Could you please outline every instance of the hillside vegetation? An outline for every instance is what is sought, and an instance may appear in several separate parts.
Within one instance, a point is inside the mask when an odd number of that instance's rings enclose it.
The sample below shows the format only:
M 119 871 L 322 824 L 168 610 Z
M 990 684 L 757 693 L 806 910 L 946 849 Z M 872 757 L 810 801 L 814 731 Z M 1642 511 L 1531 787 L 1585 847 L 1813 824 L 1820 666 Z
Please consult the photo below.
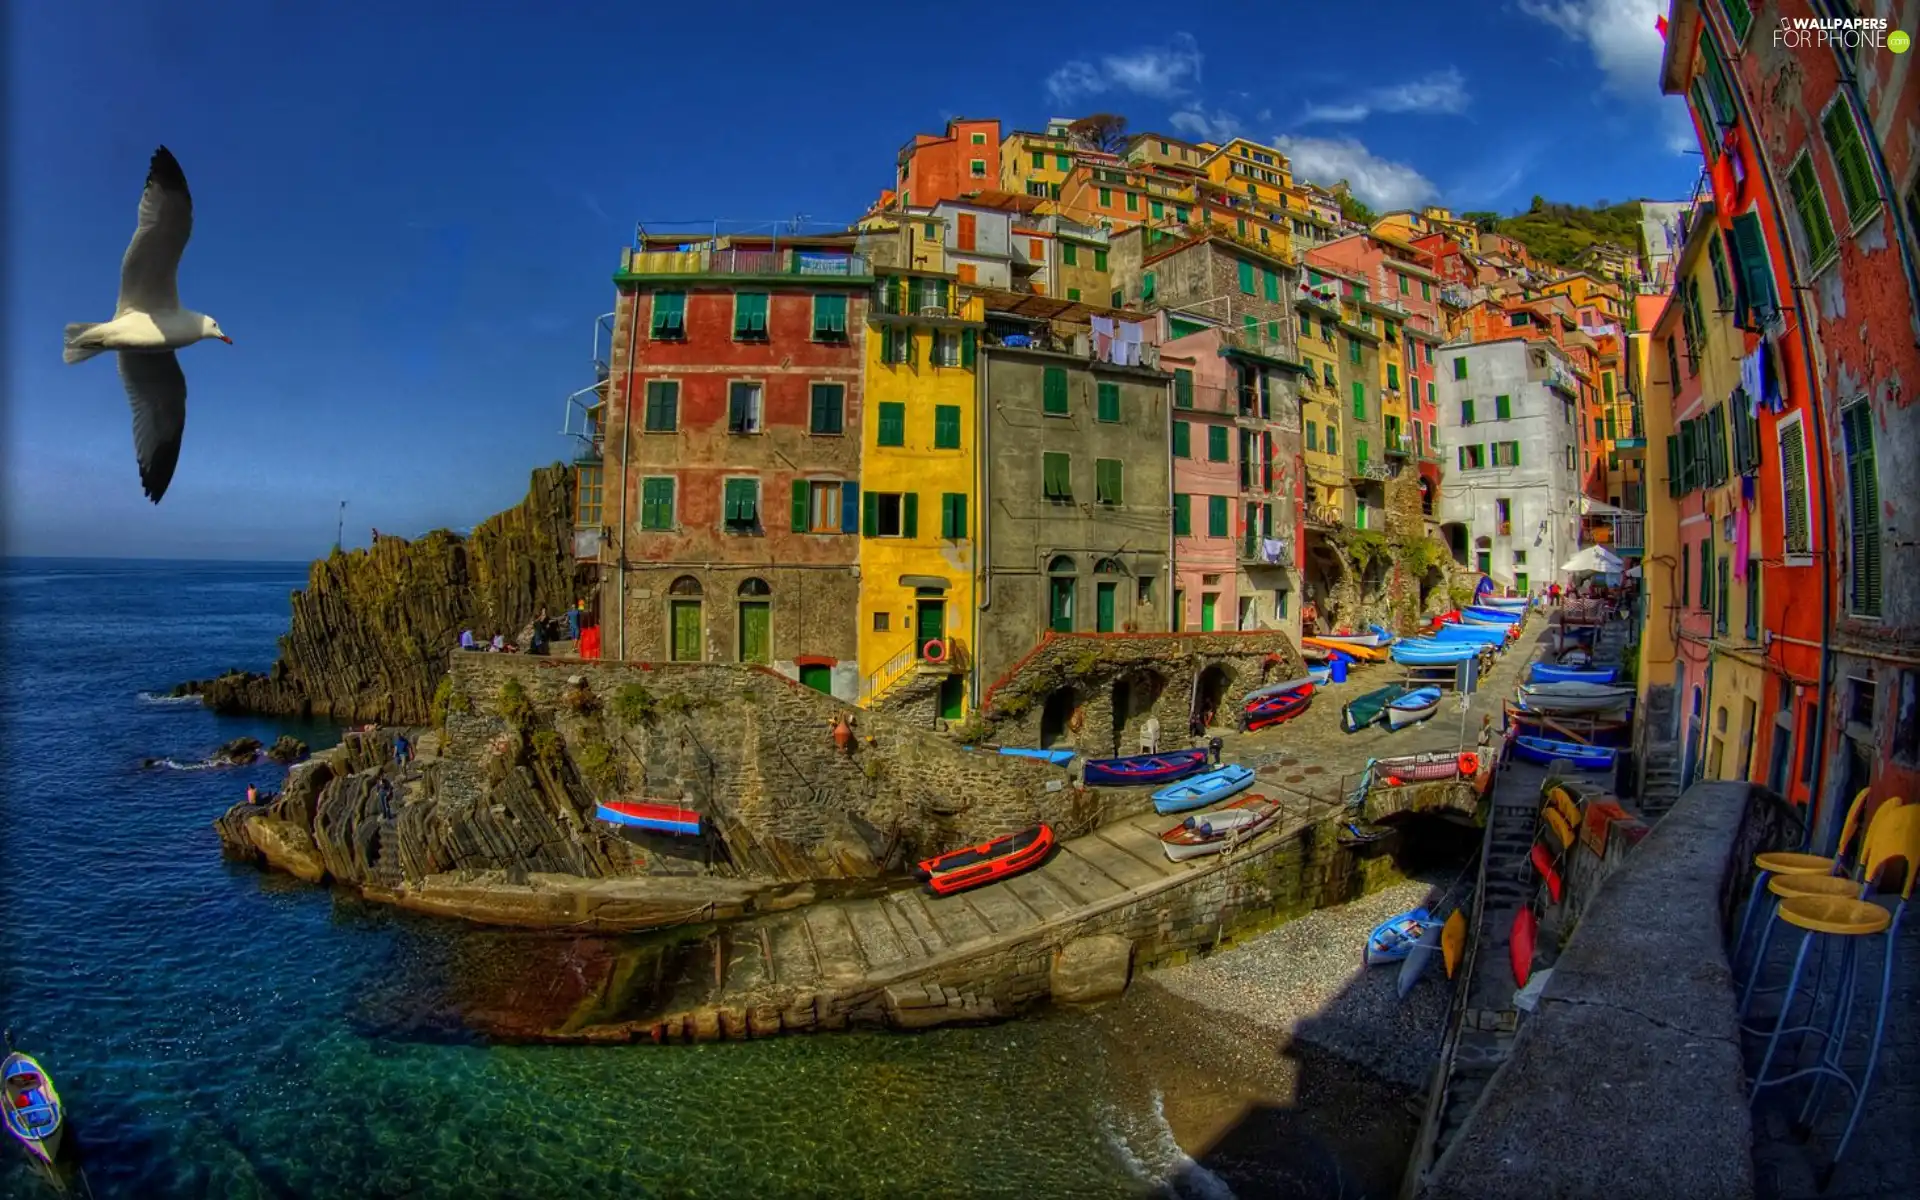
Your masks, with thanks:
M 1526 211 L 1505 218 L 1489 213 L 1467 213 L 1462 215 L 1480 226 L 1522 242 L 1541 262 L 1570 267 L 1589 247 L 1599 242 L 1611 242 L 1631 252 L 1638 248 L 1641 207 L 1637 201 L 1609 205 L 1604 201 L 1593 207 L 1549 202 L 1535 195 Z

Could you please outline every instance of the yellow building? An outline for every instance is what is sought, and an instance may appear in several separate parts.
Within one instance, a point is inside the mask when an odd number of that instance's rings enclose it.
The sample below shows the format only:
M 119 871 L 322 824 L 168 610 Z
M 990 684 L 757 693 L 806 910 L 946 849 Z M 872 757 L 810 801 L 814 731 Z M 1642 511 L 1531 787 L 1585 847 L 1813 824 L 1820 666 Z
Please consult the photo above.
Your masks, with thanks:
M 1547 295 L 1565 295 L 1578 310 L 1586 310 L 1587 319 L 1577 321 L 1584 326 L 1599 324 L 1624 324 L 1626 319 L 1626 303 L 1624 295 L 1618 284 L 1583 271 L 1564 275 L 1543 286 L 1541 292 Z
M 952 275 L 899 270 L 884 273 L 868 318 L 862 415 L 860 590 L 858 621 L 862 704 L 870 704 L 907 687 L 926 687 L 943 719 L 959 720 L 967 711 L 966 679 L 974 628 L 977 531 L 982 518 L 977 503 L 978 443 L 976 369 L 984 307 L 979 297 L 962 300 Z
M 893 209 L 875 211 L 861 220 L 856 227 L 859 234 L 859 252 L 868 257 L 876 268 L 898 267 L 905 269 L 939 273 L 945 271 L 945 219 L 932 209 Z
M 1302 442 L 1307 491 L 1304 506 L 1310 525 L 1328 529 L 1345 523 L 1351 513 L 1351 491 L 1344 471 L 1341 410 L 1340 375 L 1341 340 L 1338 331 L 1342 303 L 1338 281 L 1320 271 L 1308 270 L 1305 285 L 1294 299 L 1300 332 L 1296 344 L 1305 370 L 1301 379 Z
M 1053 233 L 1056 262 L 1053 277 L 1057 284 L 1054 294 L 1066 300 L 1104 306 L 1110 303 L 1113 285 L 1110 267 L 1109 232 L 1104 228 L 1075 221 L 1063 216 L 1046 217 Z
M 1179 168 L 1197 171 L 1217 147 L 1210 143 L 1194 143 L 1159 133 L 1146 132 L 1133 135 L 1129 140 L 1122 155 L 1130 163 L 1146 166 Z
M 1201 164 L 1209 179 L 1236 194 L 1248 197 L 1257 208 L 1273 212 L 1286 212 L 1289 203 L 1288 196 L 1294 189 L 1290 162 L 1282 151 L 1242 138 L 1236 138 L 1218 147 Z
M 1003 139 L 1000 151 L 1001 175 L 999 186 L 1001 190 L 1045 200 L 1059 200 L 1062 186 L 1074 164 L 1074 149 L 1068 136 L 1063 132 L 1040 133 L 1028 131 L 1014 131 Z
M 1436 232 L 1445 234 L 1457 240 L 1470 253 L 1480 253 L 1480 231 L 1472 223 L 1456 218 L 1448 209 L 1430 206 L 1417 211 L 1399 210 L 1380 215 L 1371 226 L 1371 232 L 1384 238 L 1394 238 L 1406 243 Z

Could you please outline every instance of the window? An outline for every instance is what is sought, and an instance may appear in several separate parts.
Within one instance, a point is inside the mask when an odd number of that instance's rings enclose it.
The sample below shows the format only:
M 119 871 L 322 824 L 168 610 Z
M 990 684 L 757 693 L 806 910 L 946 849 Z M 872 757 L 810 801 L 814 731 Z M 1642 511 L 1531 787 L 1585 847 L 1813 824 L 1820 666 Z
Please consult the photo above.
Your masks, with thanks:
M 1752 21 L 1752 12 L 1748 0 L 1722 0 L 1722 7 L 1736 43 L 1744 41 Z
M 1463 469 L 1479 469 L 1485 467 L 1484 453 L 1485 449 L 1482 444 L 1462 445 L 1457 450 L 1458 465 Z
M 646 405 L 643 428 L 645 432 L 674 432 L 677 428 L 677 414 L 679 390 L 679 382 L 669 380 L 654 380 L 647 383 L 646 394 Z
M 1072 497 L 1070 470 L 1070 454 L 1046 451 L 1043 455 L 1043 496 L 1047 499 L 1057 501 L 1070 501 Z
M 1876 617 L 1881 616 L 1881 511 L 1879 502 L 1872 412 L 1868 403 L 1861 401 L 1843 410 L 1842 420 L 1849 499 L 1850 569 L 1849 611 L 1857 616 Z
M 1111 459 L 1096 459 L 1096 501 L 1104 505 L 1119 505 L 1123 503 L 1123 468 L 1121 460 Z
M 976 132 L 971 135 L 971 144 L 976 145 L 981 145 L 985 144 L 986 138 L 984 133 Z
M 1208 496 L 1208 537 L 1225 538 L 1229 536 L 1228 521 L 1228 497 L 1220 495 Z
M 1329 423 L 1324 429 L 1326 453 L 1335 454 L 1339 453 L 1338 434 L 1338 427 Z
M 941 538 L 947 540 L 965 540 L 968 536 L 967 502 L 968 498 L 964 493 L 942 493 Z
M 1519 441 L 1505 441 L 1492 443 L 1493 465 L 1498 466 L 1519 466 Z
M 883 363 L 892 364 L 910 363 L 913 359 L 915 350 L 913 329 L 896 329 L 891 326 L 883 326 L 881 330 L 881 358 Z
M 959 449 L 961 445 L 961 410 L 959 406 L 951 405 L 937 405 L 935 408 L 934 449 Z
M 880 402 L 877 407 L 877 445 L 889 447 L 899 447 L 904 445 L 905 405 L 899 402 Z
M 1819 183 L 1810 153 L 1803 151 L 1791 168 L 1788 179 L 1792 203 L 1799 224 L 1806 263 L 1811 270 L 1822 265 L 1835 248 L 1836 239 L 1823 192 Z M 1720 263 L 1720 248 L 1717 242 L 1710 249 L 1717 268 Z
M 1050 415 L 1065 415 L 1069 414 L 1068 382 L 1065 368 L 1048 366 L 1044 369 L 1043 382 L 1043 412 Z
M 1431 284 L 1427 281 L 1422 281 L 1420 286 L 1423 301 L 1431 301 Z M 1431 351 L 1429 347 L 1429 356 Z
M 1737 111 L 1735 107 L 1730 86 L 1718 51 L 1711 38 L 1703 38 L 1700 42 L 1700 49 L 1705 65 L 1705 77 L 1706 91 L 1711 103 L 1713 123 L 1725 128 L 1731 127 L 1737 123 Z M 1715 135 L 1712 142 L 1717 146 L 1721 139 Z
M 1332 363 L 1322 363 L 1322 381 L 1324 386 L 1330 389 L 1336 387 L 1335 371 Z
M 1496 531 L 1503 536 L 1511 533 L 1511 499 L 1502 497 L 1495 499 L 1494 504 L 1496 524 Z
M 986 176 L 986 165 L 984 160 L 970 160 L 970 172 L 973 177 L 980 178 Z
M 1713 560 L 1711 540 L 1703 540 L 1700 545 L 1699 561 L 1701 574 L 1698 607 L 1704 611 L 1711 611 L 1713 603 Z
M 685 293 L 655 293 L 652 301 L 651 338 L 655 340 L 685 340 Z
M 1055 159 L 1055 163 L 1056 169 L 1063 171 L 1070 169 L 1070 159 L 1068 155 L 1064 154 L 1056 154 Z
M 1191 498 L 1188 494 L 1176 493 L 1173 498 L 1173 532 L 1175 536 L 1190 536 L 1192 531 L 1191 514 Z
M 1228 429 L 1220 425 L 1209 425 L 1208 430 L 1208 461 L 1224 463 L 1230 461 L 1230 455 Z
M 1408 295 L 1410 292 L 1410 277 L 1404 274 L 1397 274 L 1400 295 Z
M 1460 425 L 1467 426 L 1475 423 L 1475 404 L 1473 400 L 1467 399 L 1460 402 Z
M 1856 228 L 1879 210 L 1879 198 L 1876 183 L 1854 114 L 1843 93 L 1829 107 L 1821 119 L 1822 134 L 1833 158 L 1850 224 Z
M 1802 422 L 1796 412 L 1778 425 L 1778 433 L 1783 491 L 1783 541 L 1785 555 L 1804 557 L 1811 554 L 1807 469 Z
M 1777 294 L 1774 287 L 1772 270 L 1760 217 L 1753 211 L 1734 217 L 1731 243 L 1736 290 L 1735 323 L 1743 328 L 1754 329 L 1773 316 L 1777 308 Z
M 848 301 L 846 295 L 815 295 L 813 301 L 812 338 L 817 341 L 844 342 L 847 338 L 847 319 Z
M 1355 441 L 1355 458 L 1358 469 L 1364 474 L 1369 460 L 1369 449 L 1367 439 L 1358 437 Z
M 1100 272 L 1104 272 L 1108 270 L 1108 251 L 1104 249 L 1096 249 L 1094 253 L 1094 269 Z
M 1115 424 L 1121 420 L 1119 384 L 1110 382 L 1099 382 L 1097 386 L 1097 421 Z
M 1364 422 L 1367 418 L 1366 397 L 1364 381 L 1355 380 L 1352 384 L 1352 410 L 1354 419 Z
M 763 386 L 759 383 L 734 381 L 729 386 L 728 429 L 731 434 L 756 434 L 762 431 Z
M 857 493 L 857 485 L 835 481 L 818 481 L 796 480 L 793 484 L 791 521 L 793 532 L 824 533 L 854 532 L 851 501 Z
M 1029 238 L 1029 259 L 1038 262 L 1044 262 L 1046 256 L 1044 240 L 1039 238 Z
M 817 435 L 841 435 L 844 431 L 844 385 L 828 383 L 813 383 L 810 389 L 810 433 Z
M 1062 242 L 1062 261 L 1064 266 L 1078 266 L 1077 257 L 1078 247 L 1073 242 Z
M 1723 554 L 1716 561 L 1715 624 L 1717 636 L 1726 637 L 1729 631 L 1731 592 L 1729 577 L 1731 558 Z
M 887 632 L 890 628 L 890 613 L 883 611 L 875 611 L 872 616 L 872 627 L 875 632 Z
M 1125 209 L 1129 212 L 1137 212 L 1139 207 L 1139 194 L 1129 191 L 1125 193 Z
M 1388 389 L 1397 391 L 1399 388 L 1399 374 L 1397 365 L 1389 363 L 1386 368 L 1387 380 L 1386 385 Z
M 1263 298 L 1268 301 L 1277 303 L 1280 299 L 1278 273 L 1263 267 L 1261 271 L 1262 291 Z
M 1906 196 L 1905 205 L 1909 236 L 1920 241 L 1920 176 L 1910 183 Z
M 1066 298 L 1071 302 L 1078 302 L 1081 298 L 1081 289 L 1077 288 L 1068 288 L 1066 292 Z
M 1110 188 L 1097 188 L 1099 206 L 1104 207 L 1110 207 L 1112 203 L 1112 194 Z
M 1142 277 L 1141 298 L 1143 302 L 1152 300 L 1156 293 L 1156 278 L 1154 272 L 1149 271 L 1144 273 Z
M 1760 561 L 1754 558 L 1749 558 L 1746 565 L 1745 588 L 1745 612 L 1744 635 L 1749 643 L 1759 639 L 1761 593 L 1760 575 L 1761 567 Z
M 1691 564 L 1692 549 L 1690 544 L 1682 543 L 1680 547 L 1680 585 L 1677 596 L 1678 603 L 1684 607 L 1690 594 Z
M 651 477 L 641 480 L 641 529 L 656 531 L 670 530 L 674 528 L 674 510 L 675 480 L 670 477 Z
M 1044 170 L 1046 163 L 1046 155 L 1044 151 L 1031 151 L 1031 167 L 1036 170 Z
M 1359 340 L 1351 337 L 1348 340 L 1349 360 L 1352 365 L 1359 365 L 1362 361 L 1362 348 Z
M 581 465 L 576 472 L 575 514 L 574 521 L 577 527 L 593 527 L 601 525 L 603 504 L 603 467 L 596 465 Z
M 1465 380 L 1468 376 L 1468 367 L 1467 360 L 1462 356 L 1454 359 L 1454 378 L 1457 380 Z
M 959 213 L 957 223 L 957 248 L 964 251 L 971 251 L 976 248 L 977 228 L 977 216 L 972 213 Z
M 1731 307 L 1731 286 L 1728 278 L 1725 256 L 1721 246 L 1719 237 L 1715 234 L 1710 240 L 1708 250 L 1715 289 L 1716 304 L 1717 308 L 1724 311 Z M 1798 193 L 1796 184 L 1796 204 L 1798 201 Z
M 734 299 L 734 339 L 741 341 L 766 341 L 768 337 L 768 312 L 769 296 L 765 293 L 736 293 Z
M 1308 420 L 1305 424 L 1305 449 L 1310 450 L 1318 450 L 1318 426 L 1314 421 Z
M 937 331 L 933 333 L 932 358 L 934 365 L 951 367 L 961 365 L 961 342 L 960 333 L 953 331 Z
M 730 533 L 757 533 L 760 525 L 759 502 L 760 484 L 757 478 L 729 478 L 724 481 L 723 502 L 723 528 Z
M 1595 440 L 1602 440 L 1604 437 L 1604 419 L 1598 415 L 1593 418 L 1594 428 L 1594 436 Z
M 1511 419 L 1512 414 L 1510 397 L 1506 395 L 1497 395 L 1495 399 L 1496 411 L 1496 419 L 1503 420 Z
M 1151 219 L 1157 221 L 1163 219 L 1164 215 L 1164 205 L 1161 200 L 1150 200 L 1149 213 Z
M 917 538 L 917 493 L 883 493 L 867 492 L 863 520 L 865 536 L 881 538 Z

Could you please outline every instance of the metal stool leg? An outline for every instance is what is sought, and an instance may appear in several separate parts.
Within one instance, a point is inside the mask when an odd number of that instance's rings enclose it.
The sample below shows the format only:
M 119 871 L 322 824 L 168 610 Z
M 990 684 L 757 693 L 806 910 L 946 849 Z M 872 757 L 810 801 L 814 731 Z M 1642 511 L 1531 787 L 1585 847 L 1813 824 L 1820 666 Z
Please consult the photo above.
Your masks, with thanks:
M 1829 1081 L 1836 1076 L 1844 1082 L 1847 1078 L 1843 1064 L 1843 1057 L 1856 1003 L 1858 979 L 1858 948 L 1863 939 L 1851 936 L 1843 949 L 1833 1005 L 1815 1066 L 1809 1069 L 1815 1076 L 1793 1128 L 1802 1142 L 1811 1135 L 1811 1120 Z
M 1771 1085 L 1765 1076 L 1778 1047 L 1805 964 L 1809 949 L 1815 935 L 1813 931 L 1809 931 L 1803 936 L 1788 983 L 1783 1006 L 1772 1034 L 1769 1039 L 1759 1068 L 1756 1072 L 1750 1094 L 1750 1102 L 1765 1087 Z
M 1744 908 L 1729 961 L 1737 973 L 1755 911 L 1766 889 L 1766 884 L 1773 873 L 1763 870 L 1758 873 L 1748 900 Z
M 1847 1148 L 1866 1100 L 1882 1043 L 1889 999 L 1900 913 L 1897 913 L 1887 932 L 1881 990 L 1869 1056 L 1856 1092 L 1853 1109 L 1841 1138 L 1837 1145 L 1831 1162 L 1820 1177 L 1819 1186 L 1824 1190 Z

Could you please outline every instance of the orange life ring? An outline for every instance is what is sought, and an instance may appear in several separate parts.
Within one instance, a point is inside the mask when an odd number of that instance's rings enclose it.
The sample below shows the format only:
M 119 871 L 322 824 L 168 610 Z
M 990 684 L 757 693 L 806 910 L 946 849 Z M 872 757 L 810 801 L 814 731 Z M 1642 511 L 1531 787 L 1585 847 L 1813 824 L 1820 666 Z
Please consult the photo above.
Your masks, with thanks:
M 1480 765 L 1478 754 L 1469 751 L 1459 753 L 1457 760 L 1457 766 L 1461 775 L 1467 777 L 1475 776 L 1479 773 Z
M 933 638 L 924 643 L 921 649 L 922 657 L 927 661 L 937 663 L 945 660 L 947 651 L 944 641 L 938 638 Z

